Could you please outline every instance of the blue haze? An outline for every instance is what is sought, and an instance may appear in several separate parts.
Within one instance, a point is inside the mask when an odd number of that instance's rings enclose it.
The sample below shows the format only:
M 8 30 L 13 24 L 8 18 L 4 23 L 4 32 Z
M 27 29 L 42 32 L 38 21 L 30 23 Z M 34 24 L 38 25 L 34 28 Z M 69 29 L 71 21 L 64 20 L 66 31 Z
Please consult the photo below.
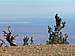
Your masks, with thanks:
M 17 37 L 17 41 L 19 44 L 22 43 L 23 35 L 27 34 L 31 36 L 34 36 L 34 42 L 37 43 L 45 43 L 48 38 L 47 27 L 49 25 L 53 27 L 54 23 L 54 17 L 57 12 L 61 18 L 62 17 L 63 20 L 66 21 L 66 26 L 63 30 L 63 32 L 67 33 L 69 36 L 69 40 L 71 44 L 75 44 L 75 40 L 74 42 L 75 38 L 74 39 L 75 35 L 75 18 L 74 20 L 75 16 L 75 1 L 73 0 L 0 0 L 0 33 L 2 33 L 2 31 L 8 26 L 6 25 L 11 25 L 12 28 L 15 33 L 20 34 L 20 35 L 21 36 Z

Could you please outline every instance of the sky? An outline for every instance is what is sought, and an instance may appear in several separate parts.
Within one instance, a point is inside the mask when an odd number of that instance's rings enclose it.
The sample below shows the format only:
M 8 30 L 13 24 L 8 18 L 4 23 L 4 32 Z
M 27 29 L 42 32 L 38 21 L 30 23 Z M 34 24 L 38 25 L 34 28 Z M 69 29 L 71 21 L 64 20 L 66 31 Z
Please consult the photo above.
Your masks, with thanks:
M 0 0 L 0 24 L 4 24 L 8 23 L 12 24 L 10 23 L 17 24 L 26 24 L 22 26 L 22 25 L 19 25 L 23 27 L 22 28 L 22 29 L 26 31 L 30 30 L 32 33 L 32 31 L 35 32 L 40 32 L 44 33 L 42 32 L 47 32 L 47 27 L 49 24 L 50 22 L 50 25 L 53 24 L 54 20 L 55 19 L 53 19 L 56 13 L 58 13 L 60 17 L 62 17 L 65 22 L 66 20 L 66 26 L 64 31 L 68 33 L 70 37 L 69 40 L 70 38 L 71 43 L 74 43 L 75 43 L 75 42 L 74 42 L 75 38 L 73 38 L 75 35 L 74 31 L 75 29 L 75 24 L 74 26 L 75 22 L 74 24 L 75 18 L 74 20 L 75 16 L 74 18 L 75 14 L 75 0 Z M 21 29 L 21 28 L 20 26 L 18 30 L 16 27 L 18 27 L 18 25 L 15 27 L 17 31 Z M 47 37 L 46 34 L 44 38 Z M 31 27 L 31 29 L 28 28 Z M 35 24 L 35 29 L 34 27 Z M 44 34 L 43 35 L 44 37 Z
M 7 19 L 12 20 L 17 20 L 15 19 L 11 19 L 14 18 L 34 18 L 39 17 L 44 18 L 42 17 L 47 17 L 55 15 L 55 13 L 58 13 L 62 15 L 69 14 L 74 14 L 75 10 L 75 6 L 74 8 L 75 4 L 74 2 L 75 2 L 74 0 L 0 0 L 0 18 L 3 18 L 1 19 L 0 20 L 5 20 L 5 17 L 7 21 Z

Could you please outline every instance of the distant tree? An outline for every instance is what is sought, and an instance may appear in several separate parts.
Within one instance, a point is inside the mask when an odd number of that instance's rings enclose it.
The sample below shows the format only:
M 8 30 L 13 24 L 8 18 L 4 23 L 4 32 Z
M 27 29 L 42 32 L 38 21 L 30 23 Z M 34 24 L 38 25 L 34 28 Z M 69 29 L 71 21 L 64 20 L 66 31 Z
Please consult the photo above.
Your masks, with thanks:
M 10 45 L 11 46 L 16 46 L 16 43 L 14 43 L 15 39 L 15 37 L 18 35 L 13 35 L 11 30 L 9 29 L 12 27 L 8 26 L 7 28 L 8 32 L 4 31 L 3 32 L 4 35 L 6 40 Z
M 29 39 L 27 35 L 26 35 L 23 40 L 24 44 L 22 45 L 28 45 L 29 44 L 28 41 Z
M 65 22 L 62 21 L 62 20 L 58 15 L 57 13 L 55 16 L 55 21 L 56 23 L 54 27 L 54 31 L 49 25 L 48 28 L 49 37 L 47 43 L 48 44 L 69 44 L 68 40 L 67 42 L 68 35 L 67 34 L 63 34 L 61 31 L 65 26 Z

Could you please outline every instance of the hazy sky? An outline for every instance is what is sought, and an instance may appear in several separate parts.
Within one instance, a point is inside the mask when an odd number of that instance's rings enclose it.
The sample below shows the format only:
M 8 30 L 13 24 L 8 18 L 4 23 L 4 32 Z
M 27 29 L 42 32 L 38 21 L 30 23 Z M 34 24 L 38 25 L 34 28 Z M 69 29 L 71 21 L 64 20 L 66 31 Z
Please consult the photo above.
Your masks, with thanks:
M 51 14 L 52 16 L 56 14 L 54 13 L 58 13 L 62 15 L 69 14 L 75 14 L 75 0 L 0 0 L 0 20 L 5 20 L 5 18 L 11 20 L 17 20 L 13 18 L 34 18 L 39 17 L 37 18 L 49 17 Z

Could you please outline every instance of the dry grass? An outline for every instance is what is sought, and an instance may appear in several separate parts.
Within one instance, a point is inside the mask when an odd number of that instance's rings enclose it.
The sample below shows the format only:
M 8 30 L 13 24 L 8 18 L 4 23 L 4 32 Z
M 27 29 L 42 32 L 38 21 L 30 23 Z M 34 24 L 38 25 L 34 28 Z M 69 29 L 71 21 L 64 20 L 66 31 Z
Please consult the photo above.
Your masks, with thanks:
M 22 46 L 8 47 L 0 47 L 0 56 L 75 56 L 75 46 L 71 45 L 73 46 L 69 45 L 30 45 L 26 46 Z

